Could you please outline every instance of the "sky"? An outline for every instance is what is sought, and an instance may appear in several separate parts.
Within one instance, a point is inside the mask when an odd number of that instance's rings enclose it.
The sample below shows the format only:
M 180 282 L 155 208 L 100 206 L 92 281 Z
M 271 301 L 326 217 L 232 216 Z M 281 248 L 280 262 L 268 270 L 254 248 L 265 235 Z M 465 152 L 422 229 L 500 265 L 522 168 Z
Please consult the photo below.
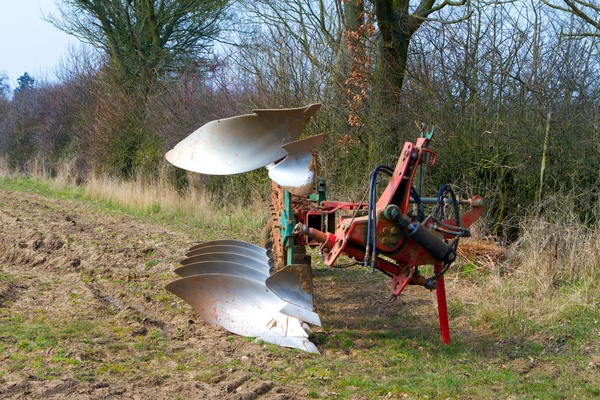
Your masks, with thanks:
M 16 80 L 26 72 L 33 77 L 39 80 L 55 80 L 54 71 L 62 56 L 66 55 L 69 47 L 77 48 L 80 42 L 75 38 L 61 31 L 42 19 L 43 15 L 58 12 L 54 0 L 0 0 L 0 74 L 5 73 L 9 76 L 9 83 L 13 89 L 17 84 Z

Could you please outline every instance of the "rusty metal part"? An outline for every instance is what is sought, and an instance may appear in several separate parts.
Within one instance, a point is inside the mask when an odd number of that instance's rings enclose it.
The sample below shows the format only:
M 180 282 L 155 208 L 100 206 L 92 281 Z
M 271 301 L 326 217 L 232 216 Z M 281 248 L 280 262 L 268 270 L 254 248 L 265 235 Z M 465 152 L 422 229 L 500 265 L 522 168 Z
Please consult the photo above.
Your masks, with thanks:
M 415 270 L 414 268 L 405 268 L 403 275 L 394 275 L 392 279 L 392 295 L 397 296 L 403 291 L 406 286 L 410 281 L 414 274 Z
M 254 110 L 253 114 L 244 115 L 208 122 L 176 145 L 173 149 L 166 154 L 167 161 L 176 166 L 194 172 L 215 175 L 227 175 L 250 171 L 267 165 L 285 157 L 289 154 L 281 146 L 298 139 L 305 125 L 319 108 L 321 104 L 313 104 L 308 106 L 294 109 L 268 110 Z
M 275 182 L 272 182 L 271 203 L 271 217 L 264 228 L 268 231 L 263 236 L 270 238 L 272 245 L 269 257 L 273 263 L 274 271 L 279 271 L 286 265 L 287 257 L 287 251 L 283 243 L 280 231 L 280 221 L 282 212 L 284 205 L 284 197 L 282 188 Z
M 191 276 L 172 282 L 166 286 L 166 289 L 185 300 L 198 314 L 206 323 L 219 325 L 231 332 L 244 336 L 255 337 L 266 342 L 297 348 L 314 353 L 318 353 L 316 346 L 309 341 L 307 333 L 298 319 L 278 312 L 286 305 L 284 301 L 267 289 L 264 284 L 253 280 L 238 276 L 222 274 L 204 274 Z
M 285 307 L 282 311 L 284 314 L 293 316 L 312 324 L 320 326 L 321 322 L 319 316 L 314 311 L 313 285 L 312 278 L 312 269 L 310 265 L 302 264 L 293 264 L 287 266 L 281 270 L 267 278 L 265 282 L 266 286 L 285 302 L 290 303 L 290 305 Z

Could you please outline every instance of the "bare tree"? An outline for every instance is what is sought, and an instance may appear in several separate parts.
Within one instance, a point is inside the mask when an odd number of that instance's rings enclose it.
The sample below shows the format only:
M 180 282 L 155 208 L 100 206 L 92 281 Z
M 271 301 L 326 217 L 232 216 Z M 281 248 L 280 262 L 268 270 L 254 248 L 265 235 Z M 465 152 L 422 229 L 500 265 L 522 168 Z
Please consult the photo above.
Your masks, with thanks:
M 8 75 L 4 72 L 0 74 L 0 99 L 2 99 L 7 100 L 9 92 Z
M 295 103 L 317 100 L 326 96 L 324 92 L 332 75 L 341 35 L 340 26 L 341 22 L 340 7 L 338 1 L 317 0 L 272 1 L 240 1 L 238 14 L 240 19 L 234 36 L 231 40 L 234 44 L 230 57 L 238 70 L 254 78 L 258 91 L 267 91 L 279 101 L 287 98 Z
M 571 14 L 579 18 L 591 27 L 593 28 L 593 31 L 583 32 L 576 34 L 579 36 L 600 36 L 600 3 L 596 0 L 540 0 L 545 4 L 554 9 Z
M 467 5 L 469 0 L 445 0 L 441 1 L 433 0 L 420 0 L 415 4 L 409 0 L 374 0 L 374 10 L 377 20 L 377 25 L 380 33 L 379 56 L 377 63 L 377 70 L 376 79 L 387 102 L 394 102 L 402 86 L 404 81 L 411 39 L 424 22 L 431 21 L 446 23 L 456 22 L 468 18 L 470 14 L 467 10 L 464 15 L 453 21 L 437 19 L 431 17 L 446 7 L 459 7 Z
M 0 153 L 5 152 L 8 144 L 10 140 L 10 130 L 9 126 L 10 120 L 10 111 L 9 90 L 8 77 L 6 73 L 2 73 L 0 76 Z

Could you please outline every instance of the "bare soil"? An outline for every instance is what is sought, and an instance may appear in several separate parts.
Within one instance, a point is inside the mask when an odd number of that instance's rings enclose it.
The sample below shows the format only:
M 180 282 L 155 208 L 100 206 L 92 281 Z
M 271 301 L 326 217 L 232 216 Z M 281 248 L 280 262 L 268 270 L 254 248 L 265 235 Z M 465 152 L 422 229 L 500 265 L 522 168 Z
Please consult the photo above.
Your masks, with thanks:
M 82 204 L 45 198 L 34 194 L 0 191 L 0 323 L 6 333 L 13 325 L 16 333 L 0 335 L 0 398 L 30 399 L 63 398 L 93 399 L 108 398 L 159 399 L 167 398 L 242 399 L 262 398 L 269 399 L 305 398 L 305 389 L 261 378 L 282 356 L 265 351 L 265 345 L 231 335 L 221 328 L 203 323 L 186 304 L 162 288 L 176 276 L 172 273 L 186 248 L 202 240 L 158 226 L 139 222 L 127 216 L 99 214 Z M 295 351 L 295 358 L 311 357 Z M 25 330 L 35 332 L 27 338 Z

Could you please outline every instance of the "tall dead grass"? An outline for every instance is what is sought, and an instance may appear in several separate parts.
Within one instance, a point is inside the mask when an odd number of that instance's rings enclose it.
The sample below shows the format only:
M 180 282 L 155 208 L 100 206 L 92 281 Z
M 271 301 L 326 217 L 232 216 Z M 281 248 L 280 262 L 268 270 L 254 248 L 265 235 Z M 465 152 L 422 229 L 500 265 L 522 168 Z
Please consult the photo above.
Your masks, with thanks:
M 193 220 L 203 224 L 212 226 L 216 229 L 224 228 L 233 230 L 242 225 L 256 227 L 259 232 L 262 225 L 264 213 L 255 211 L 265 208 L 262 204 L 255 204 L 250 207 L 245 207 L 238 203 L 233 203 L 221 208 L 201 187 L 190 186 L 183 191 L 179 191 L 168 181 L 168 166 L 164 166 L 157 178 L 150 179 L 139 176 L 129 180 L 124 180 L 106 175 L 92 174 L 86 181 L 84 185 L 86 196 L 92 199 L 97 199 L 134 210 L 138 213 L 149 215 L 160 215 L 164 217 L 173 217 L 178 219 Z
M 520 262 L 517 271 L 522 281 L 534 289 L 537 296 L 547 296 L 567 286 L 575 285 L 589 293 L 586 297 L 590 300 L 597 300 L 600 293 L 598 282 L 600 275 L 600 225 L 597 224 L 589 228 L 577 222 L 577 217 L 568 212 L 562 215 L 546 215 L 529 219 L 523 222 L 520 238 L 515 245 L 516 254 Z
M 10 167 L 9 160 L 5 157 L 4 156 L 0 156 L 0 178 L 9 178 L 13 176 L 13 172 Z
M 210 199 L 200 191 L 192 188 L 180 193 L 170 184 L 161 178 L 150 180 L 139 177 L 129 180 L 124 180 L 106 175 L 92 175 L 87 180 L 84 186 L 86 195 L 91 198 L 103 200 L 118 205 L 132 208 L 146 214 L 151 214 L 160 212 L 175 215 L 187 215 L 191 218 L 204 219 L 215 211 Z
M 28 162 L 26 172 L 20 172 L 11 170 L 7 159 L 0 158 L 0 177 L 10 177 L 27 176 L 40 181 L 48 182 L 53 189 L 58 190 L 68 187 L 73 187 L 78 183 L 83 188 L 85 197 L 92 200 L 127 209 L 136 214 L 161 217 L 165 219 L 175 219 L 179 221 L 195 221 L 199 224 L 213 226 L 216 230 L 221 229 L 246 231 L 250 228 L 256 230 L 258 236 L 262 226 L 265 207 L 259 200 L 250 206 L 243 206 L 239 203 L 232 203 L 220 207 L 199 185 L 192 185 L 183 191 L 178 191 L 168 180 L 170 166 L 164 165 L 157 177 L 150 179 L 140 176 L 127 180 L 112 177 L 105 174 L 90 174 L 84 182 L 78 182 L 78 177 L 75 160 L 64 160 L 57 164 L 51 173 L 43 159 L 35 159 Z
M 540 209 L 521 221 L 519 239 L 504 251 L 503 259 L 495 263 L 492 270 L 479 285 L 467 286 L 459 280 L 449 280 L 453 286 L 462 285 L 454 291 L 463 304 L 471 304 L 475 320 L 487 327 L 494 327 L 498 330 L 515 334 L 528 335 L 535 331 L 536 324 L 547 326 L 566 324 L 574 314 L 581 314 L 582 310 L 596 312 L 600 304 L 600 223 L 590 226 L 581 224 L 569 197 L 556 197 L 545 202 Z
M 600 298 L 600 221 L 588 226 L 581 223 L 575 208 L 573 199 L 566 196 L 557 196 L 546 200 L 534 214 L 522 222 L 519 240 L 514 245 L 514 257 L 518 263 L 516 273 L 522 283 L 531 289 L 533 297 L 550 299 L 558 297 L 583 306 L 596 306 Z

